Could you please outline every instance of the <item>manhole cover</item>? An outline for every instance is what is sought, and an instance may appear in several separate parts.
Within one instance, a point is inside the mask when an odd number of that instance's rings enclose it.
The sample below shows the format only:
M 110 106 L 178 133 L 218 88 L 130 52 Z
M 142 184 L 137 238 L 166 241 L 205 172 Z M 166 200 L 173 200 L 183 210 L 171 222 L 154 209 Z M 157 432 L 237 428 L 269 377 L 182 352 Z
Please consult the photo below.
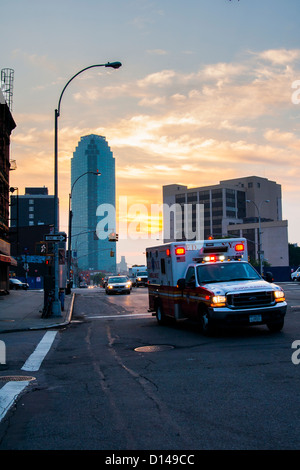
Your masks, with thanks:
M 35 380 L 35 377 L 27 376 L 0 376 L 0 381 L 30 381 Z
M 170 345 L 151 345 L 149 346 L 144 346 L 135 348 L 134 350 L 138 352 L 157 352 L 166 350 L 171 349 L 175 348 L 174 347 Z

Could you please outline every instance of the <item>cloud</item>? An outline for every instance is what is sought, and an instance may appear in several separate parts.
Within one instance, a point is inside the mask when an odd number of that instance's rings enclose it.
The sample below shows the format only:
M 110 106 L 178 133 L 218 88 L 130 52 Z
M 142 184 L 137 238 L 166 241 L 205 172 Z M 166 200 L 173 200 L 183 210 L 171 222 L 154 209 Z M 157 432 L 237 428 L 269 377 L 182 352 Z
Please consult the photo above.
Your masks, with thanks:
M 282 49 L 270 49 L 257 54 L 258 57 L 264 60 L 272 63 L 278 65 L 284 65 L 292 63 L 296 61 L 300 56 L 300 51 L 297 49 L 292 50 Z
M 172 79 L 176 76 L 176 72 L 172 70 L 165 70 L 151 74 L 147 76 L 143 79 L 138 81 L 137 85 L 142 88 L 147 87 L 150 85 L 163 86 L 169 85 L 172 81 Z
M 14 59 L 20 58 L 27 64 L 38 68 L 42 68 L 46 70 L 46 71 L 57 72 L 57 67 L 55 63 L 49 59 L 47 55 L 41 55 L 33 53 L 31 54 L 20 49 L 16 49 L 12 51 L 12 55 Z
M 59 173 L 61 208 L 67 210 L 67 198 L 70 182 L 70 159 L 81 136 L 93 133 L 105 136 L 114 154 L 117 167 L 117 194 L 127 194 L 130 201 L 161 203 L 162 185 L 178 183 L 193 187 L 215 184 L 222 180 L 254 174 L 266 177 L 283 185 L 283 194 L 294 194 L 297 189 L 294 179 L 300 177 L 299 144 L 299 107 L 291 103 L 291 82 L 300 76 L 296 63 L 300 51 L 279 49 L 247 54 L 238 62 L 225 62 L 205 64 L 187 73 L 179 70 L 165 69 L 123 82 L 120 78 L 107 81 L 103 74 L 104 86 L 96 85 L 90 77 L 90 87 L 76 89 L 67 104 L 72 110 L 65 111 L 59 126 Z M 53 127 L 52 116 L 38 115 L 33 112 L 26 115 L 17 115 L 17 127 L 12 134 L 13 157 L 17 160 L 18 170 L 12 173 L 13 185 L 21 188 L 22 184 L 53 187 Z
M 150 50 L 147 50 L 147 53 L 153 55 L 166 55 L 167 53 L 167 51 L 162 49 L 154 49 Z

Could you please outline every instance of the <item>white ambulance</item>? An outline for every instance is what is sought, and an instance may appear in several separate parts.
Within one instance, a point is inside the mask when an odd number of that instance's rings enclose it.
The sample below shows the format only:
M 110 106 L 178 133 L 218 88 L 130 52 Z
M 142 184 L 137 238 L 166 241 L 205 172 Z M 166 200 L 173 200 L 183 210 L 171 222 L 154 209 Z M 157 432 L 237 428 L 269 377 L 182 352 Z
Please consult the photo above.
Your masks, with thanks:
M 246 238 L 233 238 L 229 239 L 207 240 L 170 243 L 146 249 L 149 298 L 149 309 L 157 318 L 158 323 L 162 324 L 171 318 L 177 320 L 189 318 L 200 322 L 204 334 L 211 334 L 216 326 L 230 327 L 230 326 L 266 324 L 270 331 L 280 331 L 283 326 L 287 307 L 284 291 L 278 285 L 265 281 L 248 262 Z

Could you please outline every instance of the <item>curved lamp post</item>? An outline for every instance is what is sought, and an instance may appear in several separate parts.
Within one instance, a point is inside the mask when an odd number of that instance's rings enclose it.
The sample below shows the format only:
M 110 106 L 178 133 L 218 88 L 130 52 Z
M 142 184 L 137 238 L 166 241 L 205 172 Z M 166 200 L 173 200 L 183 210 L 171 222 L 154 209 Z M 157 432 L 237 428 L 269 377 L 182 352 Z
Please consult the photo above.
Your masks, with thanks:
M 251 203 L 252 202 L 256 208 L 258 213 L 259 224 L 259 228 L 258 247 L 258 257 L 260 264 L 260 273 L 262 276 L 263 272 L 263 253 L 261 249 L 262 247 L 261 238 L 261 221 L 260 210 L 263 203 L 268 203 L 271 201 L 269 200 L 264 200 L 260 202 L 259 206 L 252 200 L 246 200 L 247 203 Z
M 59 229 L 58 204 L 58 118 L 60 115 L 60 108 L 62 97 L 67 87 L 73 79 L 83 72 L 89 69 L 97 67 L 107 67 L 117 69 L 122 66 L 121 62 L 109 62 L 102 64 L 97 64 L 86 67 L 75 74 L 71 78 L 66 84 L 63 89 L 59 98 L 58 106 L 55 110 L 54 141 L 54 233 L 57 234 Z M 52 307 L 52 316 L 61 316 L 61 305 L 59 299 L 59 270 L 58 249 L 58 245 L 59 244 L 55 243 L 54 248 L 54 258 L 55 280 L 54 299 Z

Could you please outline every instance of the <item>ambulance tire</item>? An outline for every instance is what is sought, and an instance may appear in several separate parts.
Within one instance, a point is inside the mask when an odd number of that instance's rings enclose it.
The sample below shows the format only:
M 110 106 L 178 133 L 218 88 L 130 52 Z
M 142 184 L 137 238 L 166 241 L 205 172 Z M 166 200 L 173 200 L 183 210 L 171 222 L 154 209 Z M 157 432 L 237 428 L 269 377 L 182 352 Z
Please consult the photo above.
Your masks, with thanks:
M 166 317 L 163 312 L 162 306 L 158 304 L 156 307 L 156 318 L 159 325 L 164 325 L 168 322 L 167 321 Z
M 215 332 L 215 328 L 212 326 L 208 311 L 207 310 L 206 308 L 200 308 L 199 311 L 199 320 L 202 334 L 205 336 L 211 336 Z

